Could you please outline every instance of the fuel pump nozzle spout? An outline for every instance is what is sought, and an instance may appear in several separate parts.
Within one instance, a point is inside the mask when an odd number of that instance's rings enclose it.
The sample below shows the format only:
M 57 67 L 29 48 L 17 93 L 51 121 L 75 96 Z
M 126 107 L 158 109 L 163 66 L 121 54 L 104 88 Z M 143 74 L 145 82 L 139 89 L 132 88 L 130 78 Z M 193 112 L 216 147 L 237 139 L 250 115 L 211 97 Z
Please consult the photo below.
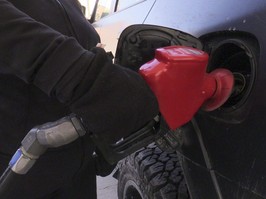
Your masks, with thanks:
M 156 96 L 158 100 L 160 111 L 165 120 L 171 129 L 175 129 L 190 121 L 197 111 L 201 108 L 206 111 L 211 111 L 216 109 L 223 105 L 228 98 L 229 98 L 233 88 L 234 80 L 233 74 L 229 70 L 220 68 L 208 73 L 206 72 L 209 57 L 208 54 L 200 50 L 194 48 L 181 46 L 170 46 L 162 48 L 156 50 L 154 59 L 142 66 L 139 71 L 150 87 Z
M 166 132 L 160 124 L 163 120 L 157 117 L 142 128 L 116 143 L 106 145 L 103 141 L 102 137 L 93 136 L 94 141 L 104 155 L 108 162 L 113 163 L 117 161 L 154 141 L 158 143 L 161 138 L 170 135 L 170 130 L 174 130 L 189 122 L 200 108 L 206 111 L 212 111 L 222 106 L 230 96 L 234 85 L 234 78 L 232 73 L 228 70 L 220 68 L 208 73 L 206 72 L 209 57 L 207 53 L 194 48 L 181 46 L 171 46 L 157 49 L 155 53 L 155 58 L 141 67 L 139 73 L 145 80 L 155 95 L 158 101 L 160 112 L 168 126 Z M 172 140 L 170 145 L 173 149 L 177 144 L 176 140 Z M 167 138 L 168 141 L 172 139 Z

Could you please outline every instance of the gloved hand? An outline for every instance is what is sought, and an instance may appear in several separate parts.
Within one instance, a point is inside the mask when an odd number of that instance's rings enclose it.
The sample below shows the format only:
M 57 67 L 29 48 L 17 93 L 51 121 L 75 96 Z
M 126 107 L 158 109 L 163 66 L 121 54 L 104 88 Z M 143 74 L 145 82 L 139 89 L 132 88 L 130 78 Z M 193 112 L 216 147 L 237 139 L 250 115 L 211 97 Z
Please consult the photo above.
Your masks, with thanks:
M 96 47 L 91 51 L 95 53 L 95 57 L 91 65 L 93 67 L 98 67 L 98 72 L 96 77 L 94 76 L 88 71 L 74 93 L 70 106 L 71 111 L 80 117 L 86 129 L 95 135 L 101 135 L 104 139 L 110 143 L 113 143 L 135 131 L 154 118 L 158 113 L 158 106 L 156 98 L 141 76 L 137 73 L 126 68 L 112 64 L 104 50 Z

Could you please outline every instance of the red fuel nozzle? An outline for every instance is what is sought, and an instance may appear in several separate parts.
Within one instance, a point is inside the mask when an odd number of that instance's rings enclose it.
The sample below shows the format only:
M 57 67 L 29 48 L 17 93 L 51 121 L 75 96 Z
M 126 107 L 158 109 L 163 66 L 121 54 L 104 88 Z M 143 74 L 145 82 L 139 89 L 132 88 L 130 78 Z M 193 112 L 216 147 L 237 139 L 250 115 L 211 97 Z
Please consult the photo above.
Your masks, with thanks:
M 191 120 L 195 113 L 202 107 L 203 110 L 210 111 L 214 110 L 221 106 L 229 97 L 233 88 L 234 80 L 233 74 L 229 70 L 223 69 L 216 69 L 210 73 L 206 73 L 206 69 L 208 62 L 208 54 L 200 50 L 194 48 L 181 46 L 170 46 L 162 48 L 156 50 L 155 58 L 141 67 L 139 71 L 150 87 L 156 96 L 159 104 L 160 111 L 170 128 L 175 129 Z

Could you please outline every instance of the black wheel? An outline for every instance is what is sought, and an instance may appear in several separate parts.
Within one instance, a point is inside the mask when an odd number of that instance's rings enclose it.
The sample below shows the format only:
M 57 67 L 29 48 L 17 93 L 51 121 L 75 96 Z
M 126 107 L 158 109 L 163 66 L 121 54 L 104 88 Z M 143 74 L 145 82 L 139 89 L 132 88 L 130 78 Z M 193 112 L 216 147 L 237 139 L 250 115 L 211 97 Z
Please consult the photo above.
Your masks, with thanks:
M 158 148 L 154 143 L 129 156 L 120 162 L 119 166 L 118 187 L 118 198 L 121 199 L 190 199 L 188 192 L 185 182 L 182 169 L 179 163 L 179 158 L 176 152 L 168 153 L 170 152 L 164 152 Z

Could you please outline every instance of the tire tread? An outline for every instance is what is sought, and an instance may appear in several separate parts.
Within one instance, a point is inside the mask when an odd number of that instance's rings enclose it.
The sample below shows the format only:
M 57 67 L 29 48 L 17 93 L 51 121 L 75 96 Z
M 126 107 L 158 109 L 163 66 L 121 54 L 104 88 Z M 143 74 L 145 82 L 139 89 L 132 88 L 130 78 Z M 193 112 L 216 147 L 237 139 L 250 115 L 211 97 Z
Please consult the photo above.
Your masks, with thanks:
M 185 182 L 182 169 L 179 162 L 179 158 L 177 153 L 173 152 L 169 153 L 163 151 L 154 144 L 152 144 L 138 151 L 124 159 L 120 165 L 120 173 L 118 181 L 118 193 L 119 199 L 123 199 L 124 186 L 126 179 L 124 178 L 128 177 L 136 183 L 141 191 L 144 199 L 190 199 L 188 192 Z

